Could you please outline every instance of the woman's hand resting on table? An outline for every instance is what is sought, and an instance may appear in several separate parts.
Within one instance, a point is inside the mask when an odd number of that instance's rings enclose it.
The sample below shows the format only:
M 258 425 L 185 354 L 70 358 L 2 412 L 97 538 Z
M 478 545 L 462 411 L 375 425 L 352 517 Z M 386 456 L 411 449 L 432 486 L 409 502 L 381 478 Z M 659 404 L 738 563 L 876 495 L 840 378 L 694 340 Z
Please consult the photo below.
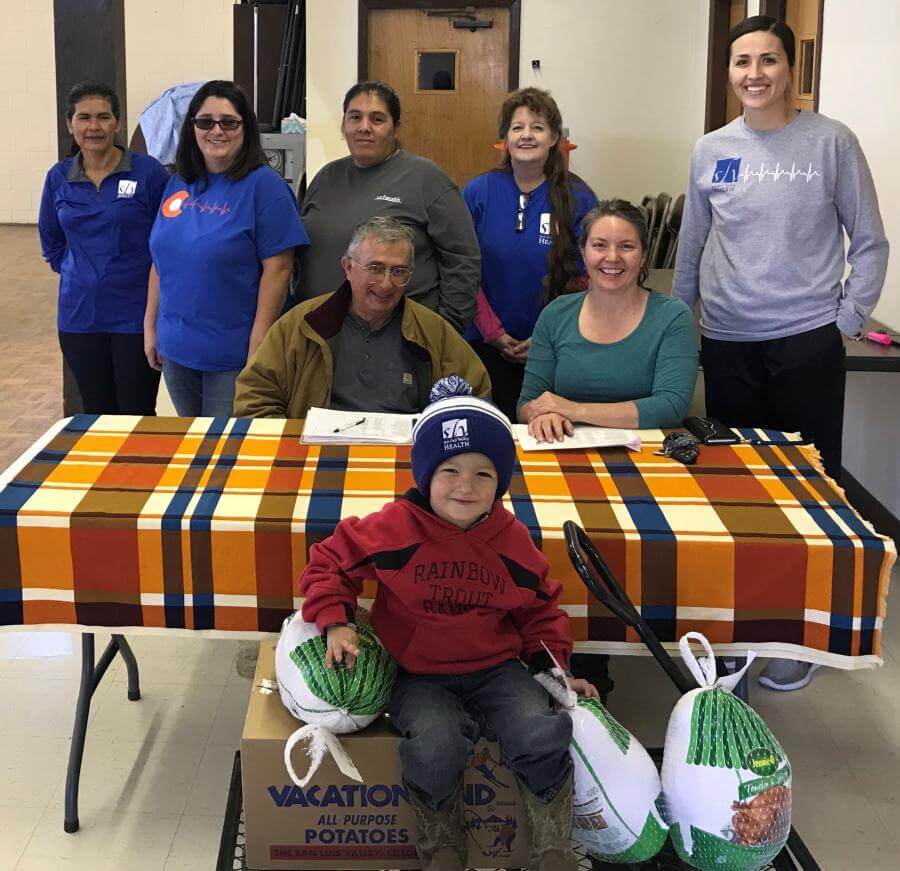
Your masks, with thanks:
M 528 411 L 532 421 L 536 416 L 552 413 L 558 414 L 570 420 L 576 418 L 577 404 L 549 391 L 546 391 L 528 403 Z
M 525 412 L 528 419 L 528 433 L 540 442 L 560 442 L 567 436 L 576 431 L 572 422 L 575 418 L 578 407 L 575 403 L 556 395 L 546 389 L 542 394 L 528 403 Z
M 341 663 L 350 670 L 354 670 L 356 658 L 359 654 L 359 641 L 357 633 L 354 629 L 348 626 L 334 626 L 327 629 L 326 640 L 326 658 L 325 662 L 326 668 L 332 668 L 337 663 Z
M 573 423 L 561 414 L 550 412 L 532 418 L 528 425 L 528 433 L 539 442 L 563 442 L 565 435 L 573 435 L 574 429 Z

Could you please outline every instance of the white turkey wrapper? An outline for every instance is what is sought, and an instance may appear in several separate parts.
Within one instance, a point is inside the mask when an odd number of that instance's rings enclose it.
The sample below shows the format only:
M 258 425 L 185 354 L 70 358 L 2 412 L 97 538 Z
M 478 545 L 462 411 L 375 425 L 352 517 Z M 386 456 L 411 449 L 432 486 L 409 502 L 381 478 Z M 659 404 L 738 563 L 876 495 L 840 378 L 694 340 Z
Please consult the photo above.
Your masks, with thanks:
M 783 749 L 758 714 L 731 693 L 755 656 L 749 653 L 747 665 L 736 674 L 716 678 L 714 655 L 708 641 L 697 633 L 688 633 L 680 642 L 681 655 L 701 687 L 684 695 L 674 707 L 667 729 L 662 776 L 664 798 L 663 809 L 676 850 L 684 861 L 702 871 L 755 871 L 766 866 L 783 847 L 790 830 L 791 802 L 791 768 Z M 707 653 L 698 660 L 690 649 L 690 640 L 699 641 Z
M 655 855 L 665 842 L 667 827 L 655 806 L 661 791 L 660 777 L 654 763 L 642 745 L 594 699 L 582 699 L 570 713 L 573 720 L 573 738 L 571 748 L 575 776 L 573 836 L 594 856 L 607 861 L 627 864 L 643 862 Z
M 299 610 L 285 621 L 275 651 L 276 678 L 282 702 L 292 715 L 307 724 L 296 731 L 288 740 L 285 747 L 285 761 L 288 772 L 295 784 L 306 786 L 327 752 L 331 752 L 343 772 L 349 776 L 361 781 L 357 770 L 335 736 L 360 730 L 380 716 L 388 705 L 396 676 L 396 664 L 375 635 L 366 611 L 358 609 L 355 617 L 360 650 L 353 671 L 339 663 L 331 668 L 325 667 L 326 647 L 325 638 L 316 625 L 303 621 Z M 304 778 L 298 778 L 291 761 L 291 750 L 301 740 L 308 740 L 309 770 Z
M 654 763 L 640 742 L 615 720 L 598 700 L 579 697 L 572 691 L 562 666 L 554 660 L 556 668 L 536 675 L 537 680 L 573 719 L 573 734 L 570 750 L 574 770 L 573 819 L 573 836 L 593 856 L 605 861 L 630 864 L 643 862 L 653 857 L 665 842 L 667 828 L 655 805 L 661 791 L 660 777 Z

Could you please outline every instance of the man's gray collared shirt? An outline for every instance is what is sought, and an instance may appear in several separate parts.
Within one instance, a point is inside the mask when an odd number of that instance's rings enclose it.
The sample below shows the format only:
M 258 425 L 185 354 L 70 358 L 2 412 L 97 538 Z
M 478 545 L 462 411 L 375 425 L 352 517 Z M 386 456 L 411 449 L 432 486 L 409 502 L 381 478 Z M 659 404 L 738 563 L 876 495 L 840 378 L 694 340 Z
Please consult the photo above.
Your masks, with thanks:
M 370 330 L 369 324 L 349 311 L 339 332 L 329 343 L 334 359 L 334 368 L 331 407 L 335 409 L 401 413 L 413 413 L 420 411 L 417 369 L 421 368 L 402 336 L 402 306 L 398 306 L 385 324 L 377 330 Z

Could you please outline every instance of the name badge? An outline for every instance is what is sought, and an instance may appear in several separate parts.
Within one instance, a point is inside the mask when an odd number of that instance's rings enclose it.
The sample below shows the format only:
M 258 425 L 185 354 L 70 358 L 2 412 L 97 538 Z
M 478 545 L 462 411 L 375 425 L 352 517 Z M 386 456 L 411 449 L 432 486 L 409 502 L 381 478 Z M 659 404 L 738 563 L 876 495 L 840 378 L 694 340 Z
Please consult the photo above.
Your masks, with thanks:
M 542 235 L 550 235 L 550 212 L 546 213 L 540 213 L 539 232 Z
M 135 195 L 137 182 L 134 180 L 120 180 L 118 184 L 118 198 L 130 198 Z
M 404 372 L 402 377 L 403 385 L 411 385 L 413 382 L 413 378 L 412 373 Z

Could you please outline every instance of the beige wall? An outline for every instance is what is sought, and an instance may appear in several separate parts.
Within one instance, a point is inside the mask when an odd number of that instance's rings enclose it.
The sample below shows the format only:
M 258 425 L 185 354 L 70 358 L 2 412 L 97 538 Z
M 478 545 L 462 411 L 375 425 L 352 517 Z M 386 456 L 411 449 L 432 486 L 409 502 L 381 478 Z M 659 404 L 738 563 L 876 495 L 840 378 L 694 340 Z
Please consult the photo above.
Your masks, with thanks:
M 57 158 L 56 126 L 55 67 L 52 6 L 54 0 L 24 0 L 15 4 L 15 15 L 4 8 L 0 30 L 0 223 L 36 223 L 43 182 L 47 171 Z
M 572 140 L 578 147 L 571 157 L 571 168 L 587 180 L 600 197 L 615 195 L 638 201 L 645 194 L 665 190 L 674 195 L 684 191 L 693 144 L 703 133 L 705 107 L 708 12 L 708 0 L 566 0 L 523 0 L 520 84 L 548 88 L 557 99 Z M 541 60 L 540 71 L 532 70 L 531 59 Z
M 870 165 L 878 193 L 887 236 L 893 245 L 884 291 L 874 316 L 900 332 L 900 171 L 897 158 L 900 139 L 900 114 L 893 75 L 900 38 L 900 4 L 883 0 L 828 0 L 825 6 L 823 25 L 822 63 L 820 82 L 820 111 L 847 124 L 857 135 Z
M 847 124 L 857 135 L 870 165 L 878 193 L 886 233 L 892 247 L 886 282 L 875 317 L 900 332 L 900 172 L 897 160 L 897 144 L 900 139 L 900 112 L 897 108 L 896 90 L 891 76 L 900 39 L 900 4 L 883 0 L 828 0 L 824 7 L 822 61 L 820 80 L 820 111 Z M 895 411 L 900 390 L 900 376 L 896 373 L 852 373 L 848 373 L 845 405 L 843 466 L 887 509 L 900 518 L 900 415 Z
M 57 161 L 53 0 L 17 0 L 15 15 L 5 16 L 0 33 L 0 223 L 34 223 L 37 219 L 41 189 L 47 170 Z M 233 77 L 232 0 L 126 0 L 125 7 L 128 136 L 132 133 L 143 107 L 168 87 L 186 81 Z
M 306 147 L 308 180 L 326 163 L 346 155 L 347 151 L 340 134 L 342 98 L 347 89 L 357 80 L 357 3 L 325 0 L 311 0 L 307 4 L 307 140 Z
M 125 0 L 126 61 L 128 133 L 130 137 L 145 106 L 171 86 L 182 83 L 220 78 L 231 79 L 233 75 L 233 0 Z
M 565 0 L 522 0 L 520 84 L 550 88 L 559 103 L 572 140 L 580 147 L 572 155 L 572 168 L 593 185 L 598 194 L 616 194 L 638 199 L 645 193 L 667 190 L 674 194 L 684 190 L 692 146 L 703 132 L 708 18 L 708 0 Z M 325 162 L 347 154 L 339 133 L 341 98 L 357 74 L 357 3 L 314 0 L 307 7 L 308 43 L 308 172 L 313 175 Z M 531 60 L 541 59 L 541 71 L 533 73 Z

